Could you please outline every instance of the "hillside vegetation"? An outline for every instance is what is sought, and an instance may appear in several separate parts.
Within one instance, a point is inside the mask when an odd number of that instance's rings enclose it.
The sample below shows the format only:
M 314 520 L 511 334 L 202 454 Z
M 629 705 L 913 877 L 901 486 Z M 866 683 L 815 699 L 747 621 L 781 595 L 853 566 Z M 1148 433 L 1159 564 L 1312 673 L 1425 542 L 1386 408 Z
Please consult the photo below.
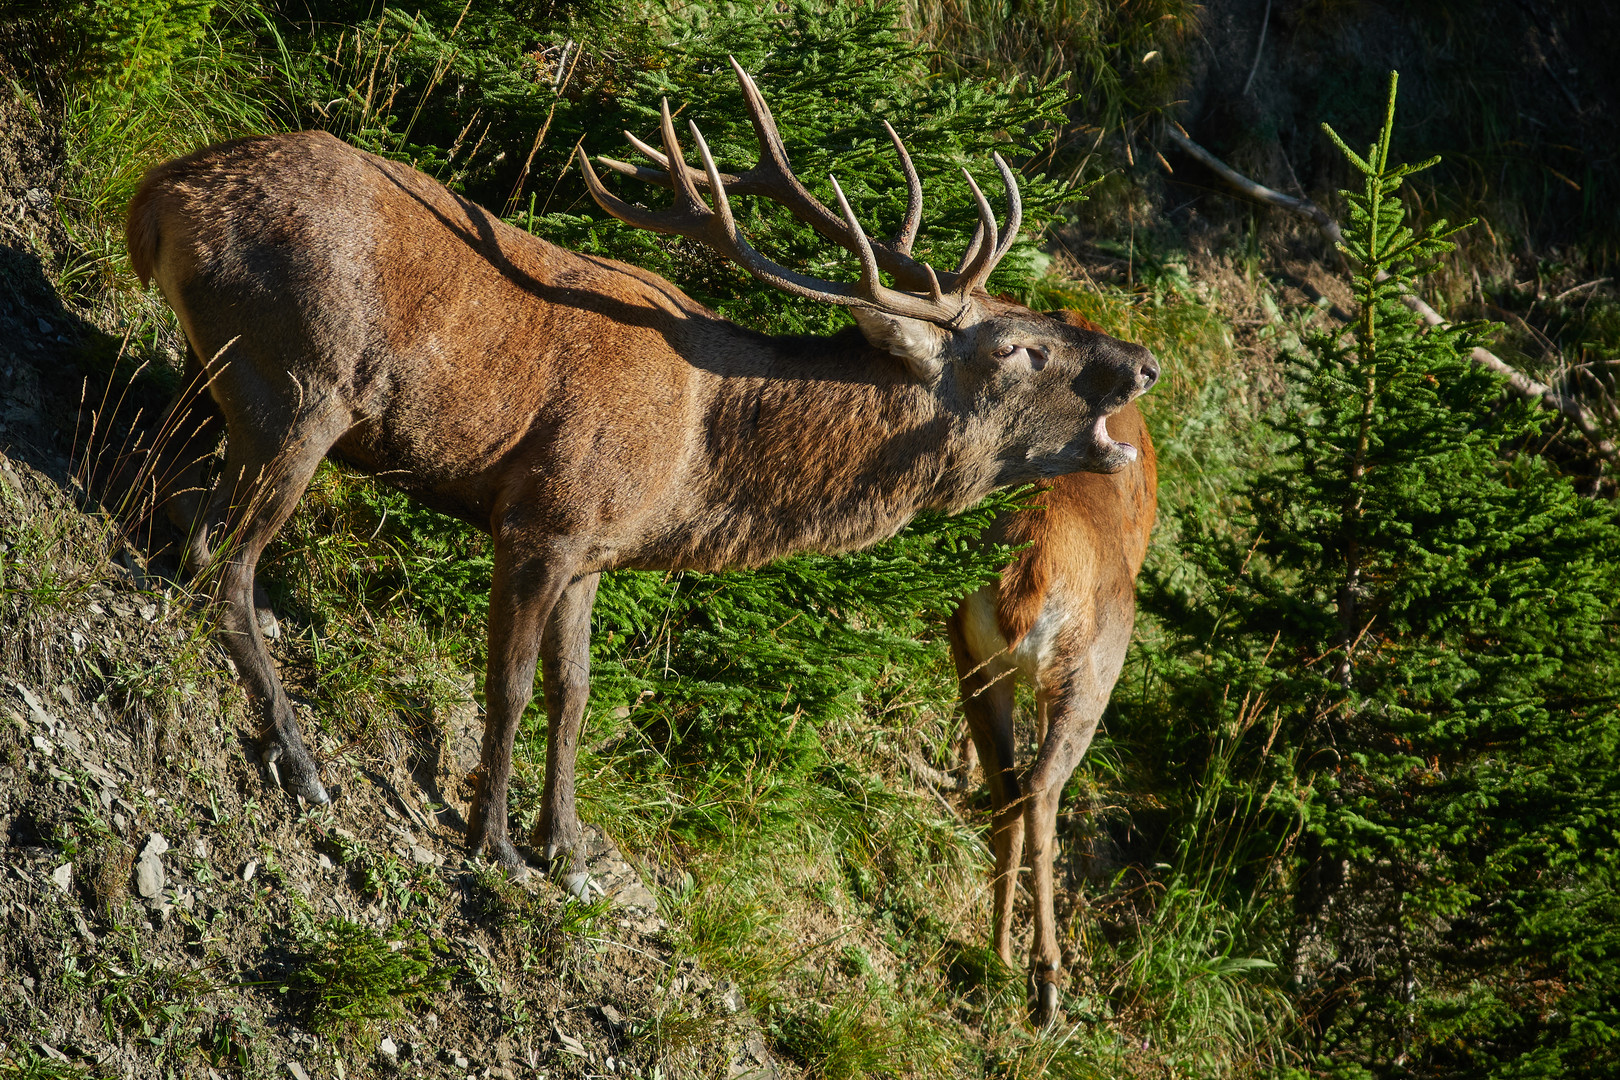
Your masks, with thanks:
M 1532 2 L 1381 7 L 1270 0 L 702 4 L 663 0 L 291 4 L 242 0 L 69 0 L 0 14 L 0 827 L 0 1077 L 424 1076 L 1533 1077 L 1620 1075 L 1619 532 L 1604 438 L 1620 439 L 1614 139 L 1620 18 Z M 580 802 L 608 899 L 584 903 L 541 881 L 523 889 L 464 852 L 461 834 L 478 737 L 491 559 L 487 538 L 368 479 L 327 464 L 260 566 L 281 633 L 271 646 L 336 801 L 312 810 L 262 783 L 248 722 L 202 598 L 176 577 L 166 535 L 123 481 L 175 384 L 184 343 L 172 313 L 135 281 L 122 247 L 123 210 L 148 166 L 223 137 L 313 127 L 414 166 L 546 240 L 652 269 L 736 321 L 775 333 L 830 333 L 847 314 L 768 289 L 699 245 L 625 228 L 597 211 L 571 163 L 575 149 L 632 158 L 620 132 L 651 135 L 662 96 L 699 123 L 722 168 L 746 168 L 757 150 L 726 56 L 735 56 L 768 95 L 800 176 L 827 202 L 832 171 L 871 231 L 890 234 L 905 213 L 904 183 L 880 121 L 904 135 L 928 192 L 919 256 L 952 266 L 977 220 L 963 166 L 994 192 L 993 150 L 1021 170 L 1025 231 L 991 286 L 1037 308 L 1070 307 L 1159 355 L 1165 377 L 1142 403 L 1160 451 L 1161 520 L 1141 583 L 1137 640 L 1098 738 L 1066 792 L 1058 871 L 1066 982 L 1060 1020 L 1031 1028 L 1024 979 L 990 951 L 988 796 L 978 776 L 952 788 L 963 725 L 941 619 L 1009 557 L 977 534 L 1019 491 L 847 557 L 798 556 L 750 573 L 608 573 L 596 605 Z M 751 200 L 740 212 L 748 236 L 779 261 L 835 278 L 852 262 L 778 208 Z M 1241 200 L 1166 134 L 1170 124 L 1268 187 L 1324 206 L 1346 229 L 1338 252 L 1308 218 Z M 537 703 L 520 731 L 512 819 L 525 832 L 544 779 L 545 719 Z M 1481 344 L 1595 418 L 1585 434 L 1469 359 Z M 1423 331 L 1399 297 L 1418 292 L 1459 323 Z

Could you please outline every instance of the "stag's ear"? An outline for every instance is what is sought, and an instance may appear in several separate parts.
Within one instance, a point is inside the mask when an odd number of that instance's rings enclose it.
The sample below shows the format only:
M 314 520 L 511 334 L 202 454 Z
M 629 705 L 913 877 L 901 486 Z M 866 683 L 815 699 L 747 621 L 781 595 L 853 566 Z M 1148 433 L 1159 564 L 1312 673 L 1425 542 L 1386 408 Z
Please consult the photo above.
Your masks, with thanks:
M 889 314 L 854 305 L 850 310 L 867 341 L 901 359 L 915 378 L 925 383 L 932 382 L 940 373 L 949 335 L 942 328 L 923 320 Z

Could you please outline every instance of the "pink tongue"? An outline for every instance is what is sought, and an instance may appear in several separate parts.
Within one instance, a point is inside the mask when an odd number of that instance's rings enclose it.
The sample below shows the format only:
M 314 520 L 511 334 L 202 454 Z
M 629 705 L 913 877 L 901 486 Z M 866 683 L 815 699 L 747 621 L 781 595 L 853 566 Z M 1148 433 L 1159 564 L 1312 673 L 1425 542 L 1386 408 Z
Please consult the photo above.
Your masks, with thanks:
M 1127 461 L 1135 461 L 1137 457 L 1137 449 L 1129 443 L 1117 442 L 1109 435 L 1106 424 L 1106 417 L 1102 417 L 1097 420 L 1094 434 L 1101 450 L 1105 453 L 1116 446 L 1123 451 Z

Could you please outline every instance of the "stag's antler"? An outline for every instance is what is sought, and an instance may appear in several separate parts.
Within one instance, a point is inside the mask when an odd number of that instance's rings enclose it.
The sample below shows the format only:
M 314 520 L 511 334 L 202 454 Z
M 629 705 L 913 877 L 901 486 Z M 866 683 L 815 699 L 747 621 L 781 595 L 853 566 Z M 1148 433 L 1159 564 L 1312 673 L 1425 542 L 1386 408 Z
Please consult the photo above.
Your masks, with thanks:
M 588 189 L 604 210 L 633 226 L 698 239 L 773 286 L 795 294 L 842 305 L 856 305 L 945 325 L 956 325 L 970 309 L 971 296 L 1009 250 L 1021 224 L 1021 199 L 1014 175 L 998 153 L 992 155 L 1008 193 L 1009 214 L 1006 226 L 998 231 L 992 207 L 971 175 L 964 169 L 979 210 L 978 228 L 956 271 L 942 275 L 910 254 L 922 216 L 922 185 L 903 142 L 888 123 L 884 122 L 907 178 L 908 207 L 898 235 L 888 244 L 870 239 L 859 224 L 835 176 L 830 178 L 842 214 L 835 214 L 810 193 L 794 175 L 773 116 L 753 80 L 732 57 L 760 146 L 759 161 L 741 176 L 720 173 L 696 124 L 688 121 L 704 167 L 701 171 L 687 164 L 677 141 L 667 99 L 660 105 L 663 153 L 625 132 L 633 146 L 664 167 L 663 172 L 600 156 L 601 164 L 616 172 L 675 190 L 675 207 L 661 214 L 636 207 L 606 192 L 582 148 L 576 151 Z M 784 206 L 796 217 L 861 259 L 861 279 L 853 285 L 812 278 L 783 267 L 754 250 L 738 230 L 729 205 L 729 195 L 763 196 Z M 879 268 L 892 274 L 902 289 L 889 289 L 879 280 Z M 697 192 L 706 188 L 715 203 L 712 211 Z

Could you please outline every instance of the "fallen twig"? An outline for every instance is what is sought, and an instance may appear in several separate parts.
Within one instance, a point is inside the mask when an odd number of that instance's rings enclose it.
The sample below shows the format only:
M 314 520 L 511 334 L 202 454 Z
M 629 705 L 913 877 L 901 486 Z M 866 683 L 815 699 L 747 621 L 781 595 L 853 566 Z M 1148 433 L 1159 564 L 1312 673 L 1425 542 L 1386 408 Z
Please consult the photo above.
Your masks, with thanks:
M 1620 449 L 1604 435 L 1596 417 L 1582 404 L 1535 380 L 1514 368 L 1485 348 L 1476 345 L 1471 351 L 1471 357 L 1478 364 L 1504 377 L 1514 391 L 1565 417 L 1574 425 L 1601 456 L 1612 462 L 1620 462 Z M 1246 197 L 1309 217 L 1336 246 L 1343 243 L 1342 229 L 1333 218 L 1309 199 L 1288 195 L 1260 184 L 1236 171 L 1191 139 L 1179 126 L 1172 123 L 1165 128 L 1169 138 L 1178 148 L 1203 164 Z M 1442 327 L 1449 324 L 1433 307 L 1412 292 L 1404 292 L 1401 297 L 1403 303 L 1431 327 Z

